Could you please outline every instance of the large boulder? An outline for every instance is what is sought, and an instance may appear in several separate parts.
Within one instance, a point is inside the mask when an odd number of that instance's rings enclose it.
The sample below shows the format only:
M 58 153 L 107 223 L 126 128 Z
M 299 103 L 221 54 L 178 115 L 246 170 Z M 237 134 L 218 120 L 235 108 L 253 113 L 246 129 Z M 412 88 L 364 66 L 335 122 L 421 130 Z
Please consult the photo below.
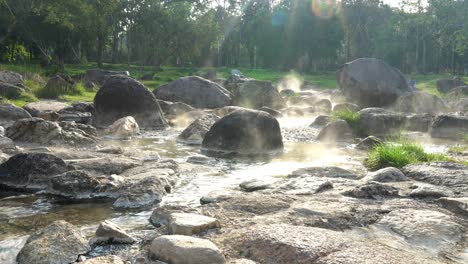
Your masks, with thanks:
M 468 135 L 468 116 L 446 115 L 438 115 L 435 119 L 429 131 L 431 136 L 435 138 L 458 139 L 462 139 Z
M 18 264 L 55 264 L 74 263 L 80 255 L 86 254 L 90 249 L 88 242 L 82 235 L 79 229 L 67 222 L 63 221 L 57 221 L 29 237 L 25 245 L 18 254 L 17 259 Z
M 6 97 L 6 98 L 15 99 L 19 97 L 25 90 L 22 88 L 21 87 L 6 83 L 0 82 L 0 95 Z
M 283 144 L 281 132 L 279 124 L 277 120 L 266 112 L 244 109 L 235 111 L 225 116 L 214 124 L 205 136 L 202 143 L 202 150 L 210 155 L 235 154 L 247 155 L 256 154 L 266 154 L 274 151 L 283 149 Z
M 22 75 L 18 73 L 10 71 L 0 71 L 0 82 L 3 83 L 12 84 L 10 85 L 17 86 L 23 88 L 24 88 L 24 80 Z
M 212 109 L 227 106 L 232 103 L 232 96 L 230 92 L 219 85 L 218 84 L 203 78 L 196 76 L 189 76 L 187 77 L 180 78 L 168 84 L 159 87 L 154 93 L 158 99 L 174 102 L 182 102 L 197 108 L 207 108 Z
M 286 105 L 284 100 L 276 88 L 272 84 L 271 82 L 265 81 L 254 80 L 250 80 L 245 82 L 240 85 L 235 93 L 236 100 L 236 104 L 244 107 L 258 109 L 264 106 L 275 109 L 279 109 L 284 107 Z
M 416 114 L 408 116 L 407 115 L 405 129 L 409 131 L 411 131 L 428 132 L 429 128 L 434 120 L 434 118 L 432 115 L 425 113 L 427 114 Z
M 204 263 L 209 264 L 225 264 L 225 259 L 222 253 L 217 246 L 210 241 L 205 239 L 179 235 L 166 235 L 154 239 L 150 248 L 150 253 L 155 256 L 159 260 L 174 264 Z
M 212 125 L 220 119 L 217 115 L 209 114 L 205 116 L 197 119 L 193 122 L 178 136 L 177 141 L 183 143 L 193 145 L 198 145 L 202 144 L 202 142 L 206 134 L 210 129 Z
M 407 80 L 399 70 L 390 66 L 381 60 L 373 58 L 360 58 L 344 65 L 338 70 L 336 75 L 339 86 L 346 98 L 362 107 L 382 107 L 393 103 L 400 96 L 405 93 L 410 91 Z
M 464 86 L 465 84 L 462 80 L 452 79 L 442 79 L 437 81 L 436 83 L 437 89 L 440 93 L 446 93 L 450 92 L 453 88 L 461 86 Z
M 41 190 L 46 189 L 51 178 L 56 175 L 66 172 L 69 169 L 63 160 L 53 155 L 45 153 L 22 153 L 14 156 L 4 163 L 0 165 L 0 185 L 8 186 L 8 187 L 16 189 L 35 190 Z
M 102 87 L 97 93 L 94 99 L 95 113 L 96 118 L 95 123 L 99 126 L 108 126 L 120 118 L 128 116 L 133 116 L 141 128 L 167 128 L 167 123 L 163 116 L 161 109 L 155 97 L 143 84 L 132 78 L 124 76 L 110 76 Z
M 41 91 L 41 97 L 46 98 L 54 99 L 58 98 L 61 94 L 66 94 L 67 91 L 71 90 L 74 85 L 73 81 L 71 79 L 67 79 L 62 75 L 56 74 L 49 79 L 47 83 L 43 88 Z
M 376 137 L 392 135 L 394 133 L 398 133 L 405 124 L 406 117 L 398 113 L 387 110 L 380 108 L 367 108 L 357 112 L 360 114 L 359 129 L 362 134 L 366 136 L 378 136 Z
M 414 92 L 405 94 L 398 98 L 394 106 L 395 110 L 399 112 L 420 113 L 424 113 L 437 114 L 446 111 L 447 108 L 445 104 L 442 99 L 437 96 L 421 91 L 416 91 Z
M 98 140 L 94 135 L 91 135 L 77 127 L 72 126 L 67 129 L 63 129 L 58 123 L 49 121 L 39 118 L 29 118 L 16 121 L 14 124 L 6 129 L 6 136 L 15 141 L 29 143 L 57 145 L 69 145 L 73 146 L 84 145 L 89 145 L 96 144 Z
M 0 104 L 0 125 L 4 125 L 3 126 L 12 124 L 13 123 L 18 120 L 26 118 L 31 118 L 31 115 L 25 110 L 12 104 L 6 103 L 4 104 Z
M 107 79 L 111 76 L 119 75 L 124 76 L 129 76 L 129 72 L 127 71 L 112 71 L 100 69 L 92 69 L 87 71 L 84 77 L 85 81 L 88 82 L 100 85 L 103 85 Z

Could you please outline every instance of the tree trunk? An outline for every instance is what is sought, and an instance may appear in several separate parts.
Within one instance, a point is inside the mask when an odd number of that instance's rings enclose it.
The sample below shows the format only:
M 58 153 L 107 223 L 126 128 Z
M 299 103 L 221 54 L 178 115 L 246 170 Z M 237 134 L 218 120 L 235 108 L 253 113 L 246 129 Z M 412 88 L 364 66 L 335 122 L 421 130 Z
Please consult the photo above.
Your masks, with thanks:
M 113 33 L 112 50 L 112 63 L 116 64 L 115 63 L 117 62 L 118 50 L 119 39 L 117 30 L 114 30 Z
M 97 60 L 98 68 L 102 68 L 103 67 L 102 60 L 103 51 L 104 45 L 104 39 L 102 35 L 100 33 L 98 36 L 98 45 L 97 56 Z

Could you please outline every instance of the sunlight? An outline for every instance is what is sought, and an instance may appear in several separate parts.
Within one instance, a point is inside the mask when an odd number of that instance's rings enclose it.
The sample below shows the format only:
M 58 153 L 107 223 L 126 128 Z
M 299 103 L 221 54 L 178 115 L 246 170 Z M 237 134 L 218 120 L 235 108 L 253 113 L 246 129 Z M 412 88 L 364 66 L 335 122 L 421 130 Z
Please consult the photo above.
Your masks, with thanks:
M 329 18 L 340 12 L 339 11 L 340 7 L 340 3 L 336 0 L 312 0 L 312 11 L 317 17 L 324 18 Z

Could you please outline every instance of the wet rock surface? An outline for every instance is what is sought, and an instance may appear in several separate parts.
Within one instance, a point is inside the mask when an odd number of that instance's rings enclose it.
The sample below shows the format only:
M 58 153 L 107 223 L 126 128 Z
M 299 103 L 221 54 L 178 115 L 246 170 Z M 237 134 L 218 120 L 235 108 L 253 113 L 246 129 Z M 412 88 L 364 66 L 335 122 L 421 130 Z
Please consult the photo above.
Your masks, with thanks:
M 35 263 L 40 264 L 63 263 L 71 263 L 76 261 L 81 254 L 86 254 L 90 249 L 88 242 L 81 234 L 79 230 L 74 226 L 64 221 L 56 221 L 44 229 L 39 231 L 30 237 L 23 248 L 19 253 L 17 258 L 18 264 L 26 264 Z

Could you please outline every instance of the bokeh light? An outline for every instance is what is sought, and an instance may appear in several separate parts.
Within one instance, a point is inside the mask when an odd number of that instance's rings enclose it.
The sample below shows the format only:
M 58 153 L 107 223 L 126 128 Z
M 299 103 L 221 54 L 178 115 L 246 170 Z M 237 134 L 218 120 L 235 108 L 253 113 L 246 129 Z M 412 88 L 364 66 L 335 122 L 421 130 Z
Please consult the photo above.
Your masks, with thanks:
M 312 12 L 317 16 L 323 18 L 329 18 L 333 16 L 339 12 L 340 6 L 340 1 L 336 0 L 312 0 Z

